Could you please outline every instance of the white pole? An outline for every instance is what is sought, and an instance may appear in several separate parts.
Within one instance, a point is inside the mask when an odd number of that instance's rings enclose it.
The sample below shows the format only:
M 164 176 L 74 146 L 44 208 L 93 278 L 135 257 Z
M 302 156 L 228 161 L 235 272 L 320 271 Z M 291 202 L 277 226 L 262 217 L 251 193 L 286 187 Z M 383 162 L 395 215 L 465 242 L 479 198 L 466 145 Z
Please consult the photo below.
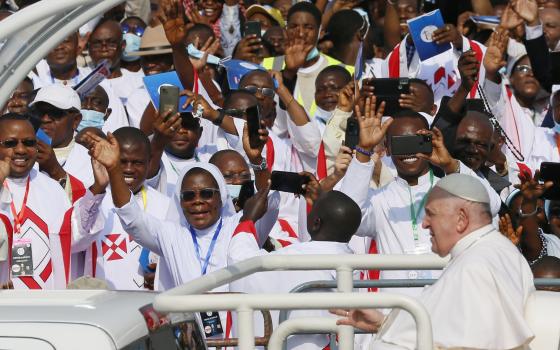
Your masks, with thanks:
M 343 293 L 351 293 L 353 290 L 353 270 L 350 266 L 344 266 L 337 268 L 337 280 L 338 292 Z M 351 326 L 340 326 L 338 334 L 338 346 L 340 350 L 352 350 L 354 347 L 354 328 Z
M 290 319 L 280 324 L 273 332 L 269 341 L 268 350 L 282 350 L 284 342 L 286 341 L 288 336 L 295 333 L 308 333 L 326 331 L 335 333 L 341 326 L 336 326 L 336 319 L 318 318 L 300 318 L 296 319 Z
M 255 348 L 254 338 L 253 315 L 254 310 L 246 305 L 242 305 L 237 308 L 237 312 L 238 320 L 237 328 L 239 335 L 239 350 L 254 350 Z

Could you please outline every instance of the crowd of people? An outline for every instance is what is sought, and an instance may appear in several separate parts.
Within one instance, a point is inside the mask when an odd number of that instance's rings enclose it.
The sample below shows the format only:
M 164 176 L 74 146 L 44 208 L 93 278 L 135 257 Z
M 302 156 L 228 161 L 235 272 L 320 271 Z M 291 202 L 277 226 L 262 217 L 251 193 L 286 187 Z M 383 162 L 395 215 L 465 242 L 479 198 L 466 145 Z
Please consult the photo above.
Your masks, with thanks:
M 553 168 L 560 158 L 560 0 L 314 0 L 130 0 L 93 19 L 60 43 L 20 83 L 0 112 L 0 286 L 4 289 L 62 289 L 87 275 L 104 281 L 108 289 L 164 291 L 253 256 L 272 254 L 435 254 L 452 257 L 446 270 L 356 271 L 355 279 L 439 279 L 428 288 L 398 288 L 391 291 L 420 298 L 433 319 L 435 344 L 444 348 L 511 349 L 526 346 L 534 336 L 523 318 L 523 305 L 534 288 L 532 277 L 560 277 L 560 173 L 546 179 L 542 163 Z M 415 328 L 411 317 L 363 310 L 334 310 L 341 322 L 379 333 L 373 348 L 414 348 Z M 265 272 L 235 282 L 214 291 L 254 293 L 288 292 L 303 281 L 336 279 L 333 271 Z M 438 9 L 445 23 L 430 34 L 432 42 L 450 48 L 424 60 L 406 22 Z M 379 78 L 402 78 L 407 88 L 392 105 L 375 86 Z M 290 349 L 322 349 L 330 343 L 327 334 L 289 337 Z M 159 108 L 161 83 L 180 85 L 181 99 L 176 111 Z M 298 173 L 302 186 L 295 193 L 274 190 L 274 171 Z M 416 134 L 429 144 L 430 153 L 393 152 L 400 139 Z M 230 337 L 235 319 L 220 311 L 210 330 L 208 337 Z M 0 21 L 37 2 L 33 0 L 0 0 Z M 75 89 L 97 67 L 108 67 L 104 80 L 87 90 Z M 290 316 L 329 315 L 328 311 L 304 311 Z M 370 338 L 356 337 L 356 346 L 368 346 Z M 501 323 L 500 333 L 485 331 Z M 256 109 L 259 121 L 249 120 Z M 354 127 L 355 143 L 348 140 Z

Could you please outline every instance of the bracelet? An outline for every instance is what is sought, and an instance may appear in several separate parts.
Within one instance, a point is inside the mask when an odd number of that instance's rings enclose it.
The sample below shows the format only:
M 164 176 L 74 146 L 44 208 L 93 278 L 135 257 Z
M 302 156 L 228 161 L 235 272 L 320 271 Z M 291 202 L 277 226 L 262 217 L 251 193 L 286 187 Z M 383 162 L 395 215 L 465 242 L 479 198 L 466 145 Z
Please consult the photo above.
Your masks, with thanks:
M 225 113 L 223 109 L 219 109 L 218 111 L 219 113 L 218 117 L 213 121 L 212 122 L 214 125 L 219 126 L 221 125 L 225 116 Z
M 355 151 L 366 156 L 370 157 L 372 156 L 374 152 L 371 152 L 361 148 L 357 146 L 355 147 Z
M 504 170 L 500 172 L 497 172 L 497 175 L 501 176 L 499 177 L 504 177 L 508 175 L 509 171 L 509 165 L 507 161 L 507 159 L 504 165 Z
M 518 213 L 521 218 L 525 218 L 533 216 L 537 214 L 539 210 L 539 208 L 536 204 L 534 211 L 530 213 L 523 213 L 521 207 L 519 208 Z M 521 205 L 523 204 L 522 202 Z

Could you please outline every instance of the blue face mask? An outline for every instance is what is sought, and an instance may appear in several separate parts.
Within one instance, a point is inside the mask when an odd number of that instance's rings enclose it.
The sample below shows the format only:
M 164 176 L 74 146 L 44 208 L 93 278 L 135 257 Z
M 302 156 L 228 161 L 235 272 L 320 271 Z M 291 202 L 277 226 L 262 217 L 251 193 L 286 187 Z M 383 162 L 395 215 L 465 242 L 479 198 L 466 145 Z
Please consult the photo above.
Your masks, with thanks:
M 554 120 L 554 124 L 555 124 L 553 128 L 553 130 L 556 132 L 554 133 L 560 134 L 560 123 L 559 123 L 555 121 Z
M 105 115 L 104 113 L 92 110 L 87 110 L 81 109 L 82 119 L 80 123 L 77 128 L 78 132 L 87 127 L 94 127 L 99 129 L 103 128 Z
M 317 47 L 314 47 L 307 56 L 306 59 L 306 61 L 309 61 L 314 59 L 319 56 L 319 49 L 318 51 Z
M 192 58 L 200 59 L 203 57 L 204 53 L 196 48 L 193 44 L 189 44 L 188 48 L 187 48 L 189 56 L 194 57 Z M 220 58 L 216 56 L 209 54 L 208 53 L 207 59 L 207 63 L 210 64 L 218 65 L 220 62 Z
M 226 184 L 228 194 L 230 198 L 235 199 L 239 197 L 240 192 L 242 185 L 240 185 Z
M 127 33 L 123 35 L 123 39 L 125 40 L 126 44 L 125 48 L 122 54 L 122 59 L 127 62 L 130 62 L 135 61 L 140 59 L 140 57 L 138 56 L 128 56 L 128 53 L 138 51 L 140 47 L 141 43 L 141 37 L 138 36 L 132 33 Z

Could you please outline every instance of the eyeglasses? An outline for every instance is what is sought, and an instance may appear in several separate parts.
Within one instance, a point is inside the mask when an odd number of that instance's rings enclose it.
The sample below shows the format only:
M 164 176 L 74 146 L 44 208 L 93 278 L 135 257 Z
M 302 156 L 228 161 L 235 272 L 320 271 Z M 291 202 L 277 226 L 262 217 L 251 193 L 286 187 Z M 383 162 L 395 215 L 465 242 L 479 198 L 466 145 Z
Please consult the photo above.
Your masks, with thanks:
M 228 180 L 232 180 L 229 182 L 232 182 L 237 179 L 244 182 L 246 181 L 250 181 L 251 179 L 251 174 L 247 173 L 233 173 L 231 174 L 223 174 L 224 179 L 228 182 Z
M 93 49 L 101 49 L 104 45 L 108 48 L 113 50 L 117 49 L 120 43 L 121 42 L 119 42 L 115 40 L 95 40 L 90 42 L 89 46 Z
M 528 74 L 530 72 L 532 73 L 533 71 L 531 66 L 527 65 L 518 65 L 517 67 L 516 65 L 515 71 L 516 71 L 522 74 Z
M 136 35 L 140 37 L 142 37 L 145 31 L 146 30 L 142 27 L 138 27 L 140 26 L 135 27 L 134 30 L 127 24 L 123 24 L 122 23 L 121 28 L 123 34 L 131 33 Z
M 36 139 L 25 139 L 21 140 L 15 139 L 7 139 L 9 140 L 0 141 L 0 145 L 1 145 L 5 148 L 13 148 L 17 147 L 18 144 L 21 143 L 26 147 L 34 147 L 38 144 Z
M 187 202 L 192 201 L 196 198 L 197 193 L 201 200 L 208 200 L 212 199 L 215 194 L 219 194 L 220 190 L 219 189 L 211 188 L 203 188 L 205 189 L 197 190 L 186 190 L 182 192 L 181 193 L 181 200 Z
M 68 110 L 64 110 L 56 108 L 47 108 L 41 107 L 43 108 L 36 108 L 34 112 L 37 117 L 40 118 L 46 115 L 50 118 L 54 120 L 59 120 L 70 114 L 73 110 L 72 109 Z
M 276 95 L 274 89 L 270 88 L 260 88 L 256 86 L 252 85 L 250 85 L 245 87 L 242 89 L 254 95 L 258 92 L 260 92 L 263 96 L 272 98 Z

